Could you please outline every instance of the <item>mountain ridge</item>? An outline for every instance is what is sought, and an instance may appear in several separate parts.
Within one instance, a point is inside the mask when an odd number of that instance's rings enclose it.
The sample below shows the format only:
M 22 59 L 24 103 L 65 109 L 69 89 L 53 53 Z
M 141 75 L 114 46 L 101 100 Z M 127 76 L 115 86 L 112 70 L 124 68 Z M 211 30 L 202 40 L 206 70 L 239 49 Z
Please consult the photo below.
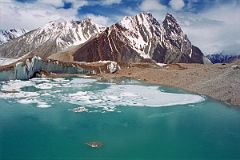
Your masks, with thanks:
M 26 30 L 22 28 L 20 29 L 8 29 L 6 30 L 0 29 L 0 45 L 10 41 L 14 39 L 19 37 L 24 34 L 27 33 L 27 30 Z
M 233 62 L 237 60 L 240 60 L 240 55 L 222 54 L 224 53 L 215 53 L 217 54 L 213 54 L 207 55 L 207 57 L 211 62 L 215 64 L 216 63 L 229 63 Z
M 87 61 L 87 62 L 103 60 L 113 60 L 119 62 L 140 62 L 146 59 L 151 59 L 157 62 L 166 63 L 175 63 L 179 62 L 192 63 L 205 63 L 204 59 L 206 59 L 200 49 L 192 45 L 177 23 L 174 17 L 168 13 L 162 25 L 148 12 L 142 12 L 135 16 L 129 17 L 125 17 L 119 22 L 114 24 L 107 28 L 104 32 L 100 33 L 97 37 L 86 43 L 76 51 L 73 55 L 75 61 Z
M 142 12 L 134 16 L 126 16 L 120 21 L 110 26 L 105 28 L 95 24 L 89 18 L 81 21 L 73 21 L 69 22 L 62 20 L 50 22 L 41 28 L 31 31 L 17 39 L 0 46 L 0 56 L 7 57 L 18 57 L 28 53 L 45 57 L 48 57 L 56 53 L 59 54 L 69 54 L 68 51 L 71 52 L 72 61 L 85 61 L 89 62 L 105 60 L 110 60 L 127 63 L 130 62 L 139 62 L 149 60 L 151 60 L 162 63 L 176 63 L 180 62 L 187 63 L 205 63 L 205 59 L 206 59 L 200 49 L 193 45 L 191 43 L 175 19 L 171 14 L 167 13 L 162 23 L 160 23 L 148 12 Z M 70 48 L 75 46 L 73 52 Z
M 31 31 L 24 35 L 0 46 L 0 53 L 2 57 L 19 57 L 29 53 L 35 54 L 39 55 L 43 57 L 47 57 L 52 54 L 65 49 L 71 46 L 78 45 L 85 42 L 94 35 L 102 30 L 102 26 L 96 24 L 90 19 L 85 19 L 81 21 L 67 21 L 63 20 L 51 21 L 43 26 Z

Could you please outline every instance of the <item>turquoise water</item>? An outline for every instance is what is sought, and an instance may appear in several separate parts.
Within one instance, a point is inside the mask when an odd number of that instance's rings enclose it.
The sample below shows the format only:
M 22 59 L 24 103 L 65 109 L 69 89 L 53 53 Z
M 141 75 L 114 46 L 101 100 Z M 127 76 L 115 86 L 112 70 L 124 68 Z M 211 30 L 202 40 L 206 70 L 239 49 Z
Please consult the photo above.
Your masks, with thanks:
M 1 82 L 1 89 L 6 92 L 0 93 L 0 160 L 7 160 L 14 159 L 19 160 L 47 160 L 64 159 L 68 160 L 83 159 L 110 160 L 119 159 L 123 160 L 128 159 L 132 160 L 171 159 L 240 159 L 240 109 L 236 107 L 226 105 L 211 99 L 197 95 L 188 94 L 183 91 L 178 89 L 148 85 L 140 82 L 128 80 L 108 83 L 100 82 L 90 79 L 71 78 L 54 80 L 48 79 L 37 79 L 29 81 L 21 81 Z M 100 141 L 104 145 L 100 148 L 91 148 L 84 143 L 90 141 Z M 89 112 L 75 113 L 72 109 L 83 105 Z M 176 100 L 174 106 L 166 102 Z M 176 96 L 182 96 L 183 105 Z M 156 92 L 168 93 L 170 94 L 159 94 Z M 164 98 L 168 101 L 160 101 L 158 101 Z M 193 100 L 190 104 L 188 97 Z M 155 94 L 157 98 L 152 97 Z

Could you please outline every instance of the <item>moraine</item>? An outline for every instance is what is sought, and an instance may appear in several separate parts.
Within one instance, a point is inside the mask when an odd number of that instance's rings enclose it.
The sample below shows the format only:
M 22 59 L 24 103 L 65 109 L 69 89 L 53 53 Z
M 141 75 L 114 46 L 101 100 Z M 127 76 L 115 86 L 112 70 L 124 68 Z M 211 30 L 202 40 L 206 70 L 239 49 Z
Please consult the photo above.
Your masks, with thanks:
M 238 109 L 199 95 L 192 94 L 178 89 L 146 84 L 139 81 L 127 80 L 117 80 L 105 82 L 92 79 L 71 77 L 66 79 L 62 78 L 51 79 L 47 78 L 34 78 L 27 81 L 12 80 L 0 83 L 0 159 L 74 159 L 193 159 L 240 159 L 240 110 Z M 94 143 L 102 144 L 100 148 L 91 148 L 87 144 Z M 77 110 L 82 112 L 73 112 Z

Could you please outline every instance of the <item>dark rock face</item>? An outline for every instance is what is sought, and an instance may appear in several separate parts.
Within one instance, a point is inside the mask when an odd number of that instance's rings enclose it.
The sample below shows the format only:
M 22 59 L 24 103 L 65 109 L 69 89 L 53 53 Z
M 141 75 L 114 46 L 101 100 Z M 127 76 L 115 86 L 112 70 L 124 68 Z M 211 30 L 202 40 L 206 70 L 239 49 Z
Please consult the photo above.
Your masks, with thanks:
M 192 46 L 192 51 L 191 62 L 196 63 L 203 63 L 203 56 L 204 56 L 200 49 L 198 47 L 194 46 Z
M 141 13 L 133 17 L 124 17 L 123 20 L 107 28 L 104 32 L 100 34 L 95 38 L 89 41 L 83 46 L 77 50 L 74 55 L 74 60 L 79 61 L 86 61 L 111 60 L 119 62 L 139 62 L 144 60 L 142 59 L 152 59 L 157 62 L 164 63 L 175 63 L 179 62 L 186 63 L 203 63 L 203 59 L 204 55 L 197 47 L 193 46 L 178 24 L 175 18 L 171 15 L 167 14 L 164 20 L 162 25 L 149 13 Z
M 75 61 L 83 61 L 90 62 L 104 60 L 109 60 L 128 63 L 129 62 L 138 62 L 142 60 L 143 58 L 138 55 L 139 54 L 120 40 L 122 39 L 116 38 L 119 36 L 117 30 L 112 31 L 114 32 L 109 31 L 108 27 L 101 35 L 95 38 L 88 42 L 79 49 L 77 50 L 73 56 Z

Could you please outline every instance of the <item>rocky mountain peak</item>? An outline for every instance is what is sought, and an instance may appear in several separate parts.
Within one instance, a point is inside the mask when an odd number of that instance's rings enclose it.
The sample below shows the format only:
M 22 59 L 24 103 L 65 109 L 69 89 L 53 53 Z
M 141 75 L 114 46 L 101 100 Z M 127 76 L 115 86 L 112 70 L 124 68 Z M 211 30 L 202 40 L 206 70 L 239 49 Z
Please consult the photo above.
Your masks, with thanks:
M 163 27 L 166 31 L 168 35 L 172 34 L 176 34 L 179 35 L 183 34 L 183 32 L 179 24 L 178 24 L 176 19 L 169 13 L 167 13 L 163 22 Z
M 142 12 L 134 16 L 127 16 L 122 19 L 118 24 L 127 29 L 132 29 L 137 27 L 138 26 L 146 26 L 153 25 L 157 25 L 161 26 L 160 25 L 157 20 L 153 17 L 151 13 L 147 12 Z

